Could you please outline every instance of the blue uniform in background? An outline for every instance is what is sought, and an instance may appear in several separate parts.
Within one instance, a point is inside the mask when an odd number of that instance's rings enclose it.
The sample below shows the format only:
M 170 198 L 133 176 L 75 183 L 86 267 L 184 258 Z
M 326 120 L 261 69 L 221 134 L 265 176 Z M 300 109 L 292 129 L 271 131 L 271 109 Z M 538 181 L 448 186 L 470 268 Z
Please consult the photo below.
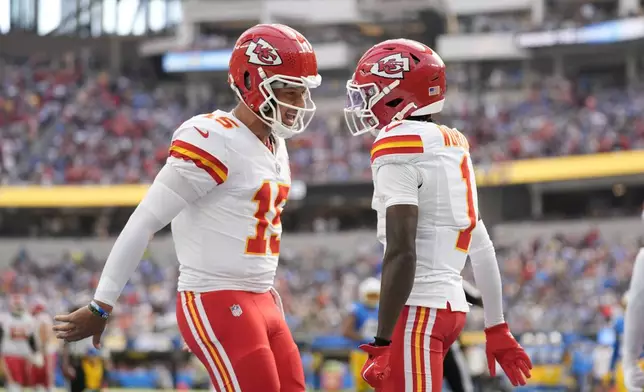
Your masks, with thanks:
M 369 307 L 359 302 L 351 304 L 350 313 L 355 317 L 355 329 L 361 337 L 361 341 L 356 343 L 369 343 L 377 333 L 378 319 L 378 307 Z M 355 391 L 362 392 L 371 390 L 366 382 L 362 378 L 360 374 L 363 365 L 367 359 L 367 354 L 357 349 L 357 346 L 350 354 L 350 361 L 351 371 L 353 375 L 355 384 Z
M 621 358 L 621 345 L 623 340 L 624 326 L 624 319 L 623 315 L 619 315 L 614 318 L 612 326 L 615 334 L 615 338 L 613 344 L 613 352 L 611 360 L 610 367 L 611 371 L 614 372 L 616 368 L 617 364 Z
M 369 343 L 377 333 L 378 313 L 378 307 L 372 308 L 358 302 L 351 305 L 350 313 L 354 315 L 355 319 L 355 327 L 363 339 L 360 343 Z

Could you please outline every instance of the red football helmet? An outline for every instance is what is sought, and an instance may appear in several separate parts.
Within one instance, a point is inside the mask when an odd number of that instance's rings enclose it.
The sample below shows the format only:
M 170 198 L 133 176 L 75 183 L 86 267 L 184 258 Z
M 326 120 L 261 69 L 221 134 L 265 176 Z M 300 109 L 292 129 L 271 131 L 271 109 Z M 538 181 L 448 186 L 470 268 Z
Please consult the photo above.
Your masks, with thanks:
M 259 24 L 245 31 L 236 42 L 230 61 L 228 81 L 231 87 L 240 99 L 266 124 L 271 127 L 277 136 L 287 138 L 302 132 L 310 122 L 316 109 L 310 95 L 310 88 L 319 87 L 322 78 L 318 73 L 316 56 L 311 45 L 303 35 L 288 26 L 277 24 Z M 277 100 L 273 89 L 287 87 L 305 87 L 304 107 L 297 107 Z M 283 124 L 279 108 L 281 106 L 298 111 L 293 125 Z
M 36 315 L 46 310 L 46 303 L 45 301 L 42 297 L 38 296 L 31 301 L 31 313 L 32 315 Z
M 439 55 L 424 44 L 409 39 L 396 39 L 385 41 L 374 46 L 365 53 L 359 61 L 352 79 L 347 82 L 347 105 L 344 110 L 347 124 L 352 134 L 357 135 L 378 130 L 392 122 L 412 116 L 428 115 L 440 112 L 443 108 L 446 88 L 445 65 Z

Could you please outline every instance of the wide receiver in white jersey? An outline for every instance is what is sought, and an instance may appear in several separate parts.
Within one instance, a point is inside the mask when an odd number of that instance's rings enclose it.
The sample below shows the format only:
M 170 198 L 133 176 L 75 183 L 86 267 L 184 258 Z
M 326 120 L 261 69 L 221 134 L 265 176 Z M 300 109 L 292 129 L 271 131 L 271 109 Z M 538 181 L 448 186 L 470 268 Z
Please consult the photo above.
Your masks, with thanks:
M 177 319 L 183 339 L 208 370 L 215 390 L 252 392 L 305 391 L 304 375 L 298 350 L 283 317 L 279 297 L 273 288 L 282 232 L 280 215 L 288 196 L 291 181 L 288 156 L 284 139 L 303 132 L 316 109 L 308 90 L 321 84 L 315 54 L 310 44 L 300 33 L 285 25 L 271 24 L 252 27 L 241 35 L 234 47 L 229 66 L 229 83 L 241 102 L 230 113 L 219 111 L 194 117 L 180 126 L 174 134 L 168 160 L 118 238 L 109 256 L 92 303 L 69 315 L 55 317 L 61 324 L 54 327 L 59 338 L 72 342 L 93 335 L 97 347 L 107 318 L 121 291 L 138 264 L 152 234 L 172 222 L 173 238 L 180 266 L 177 303 Z
M 471 257 L 476 282 L 482 294 L 484 305 L 489 370 L 494 375 L 497 360 L 514 385 L 524 385 L 532 367 L 529 357 L 511 335 L 503 317 L 501 280 L 493 245 L 478 212 L 477 192 L 467 139 L 458 131 L 433 122 L 432 115 L 442 110 L 446 87 L 444 62 L 432 49 L 415 41 L 400 39 L 386 41 L 372 47 L 360 59 L 352 79 L 347 82 L 348 105 L 344 113 L 352 134 L 378 133 L 371 152 L 374 191 L 373 206 L 378 216 L 378 238 L 385 246 L 379 314 L 378 331 L 373 343 L 361 346 L 370 356 L 363 368 L 362 377 L 379 391 L 442 391 L 443 358 L 463 328 L 468 310 L 461 275 L 468 253 Z
M 12 294 L 9 298 L 9 313 L 0 314 L 0 341 L 1 365 L 6 378 L 6 387 L 8 392 L 16 392 L 32 385 L 32 367 L 42 366 L 44 361 L 42 353 L 39 351 L 35 334 L 35 321 L 26 309 L 26 302 L 24 296 L 20 294 Z
M 622 352 L 622 366 L 624 373 L 624 381 L 626 389 L 630 392 L 640 391 L 644 390 L 644 372 L 640 366 L 640 359 L 644 351 L 644 248 L 640 248 L 635 260 L 629 289 L 626 296 L 626 309 L 624 321 L 624 338 Z M 644 221 L 644 209 L 641 216 Z

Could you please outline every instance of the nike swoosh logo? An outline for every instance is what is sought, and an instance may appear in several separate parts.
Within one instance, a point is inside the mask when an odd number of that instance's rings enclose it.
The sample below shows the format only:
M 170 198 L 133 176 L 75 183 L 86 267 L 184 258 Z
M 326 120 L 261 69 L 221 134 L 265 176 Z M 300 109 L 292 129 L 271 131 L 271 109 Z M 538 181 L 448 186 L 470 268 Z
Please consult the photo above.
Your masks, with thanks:
M 363 379 L 363 380 L 367 381 L 366 376 L 367 373 L 375 364 L 373 361 L 362 373 L 361 375 Z
M 203 131 L 195 126 L 192 127 L 202 136 L 202 137 L 207 138 L 209 137 L 209 133 L 207 131 Z

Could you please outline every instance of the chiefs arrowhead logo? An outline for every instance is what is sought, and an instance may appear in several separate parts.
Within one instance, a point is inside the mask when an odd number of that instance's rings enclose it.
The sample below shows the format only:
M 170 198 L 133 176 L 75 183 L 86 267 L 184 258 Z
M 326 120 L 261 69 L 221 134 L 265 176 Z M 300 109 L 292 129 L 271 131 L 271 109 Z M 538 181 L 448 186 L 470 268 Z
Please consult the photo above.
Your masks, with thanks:
M 385 57 L 374 63 L 370 70 L 371 73 L 385 78 L 398 79 L 404 78 L 404 73 L 410 71 L 410 60 L 404 57 L 399 52 Z
M 266 66 L 274 66 L 282 64 L 282 60 L 275 48 L 263 39 L 259 38 L 258 40 L 250 42 L 245 54 L 249 57 L 249 63 Z

